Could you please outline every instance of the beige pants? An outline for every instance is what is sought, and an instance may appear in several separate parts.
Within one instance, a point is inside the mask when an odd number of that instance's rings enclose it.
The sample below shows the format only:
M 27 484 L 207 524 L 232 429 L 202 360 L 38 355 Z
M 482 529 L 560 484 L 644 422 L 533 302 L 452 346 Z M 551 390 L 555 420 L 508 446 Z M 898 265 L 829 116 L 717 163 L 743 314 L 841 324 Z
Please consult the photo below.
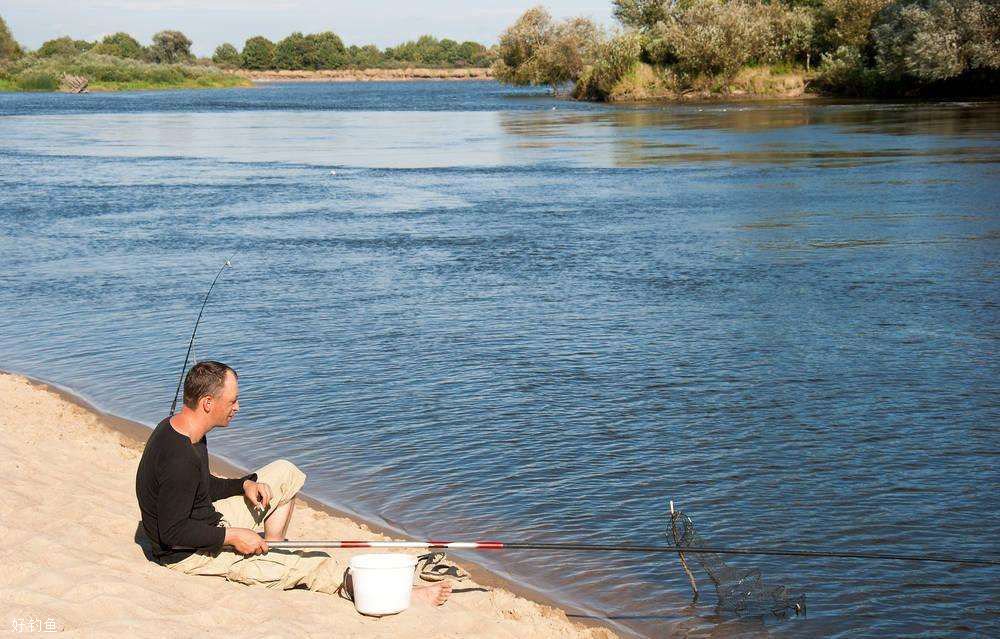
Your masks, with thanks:
M 265 554 L 246 557 L 227 548 L 214 555 L 205 552 L 197 552 L 175 563 L 165 565 L 170 568 L 187 574 L 224 577 L 230 581 L 251 585 L 260 585 L 273 589 L 290 589 L 301 585 L 315 591 L 336 594 L 342 583 L 348 562 L 339 563 L 324 552 L 308 551 L 272 550 Z M 291 500 L 304 484 L 307 477 L 296 466 L 285 460 L 276 460 L 257 470 L 258 482 L 268 484 L 272 492 L 272 498 L 265 513 L 251 509 L 249 501 L 241 495 L 216 501 L 212 504 L 223 516 L 220 526 L 246 528 L 263 532 L 263 523 L 277 507 Z

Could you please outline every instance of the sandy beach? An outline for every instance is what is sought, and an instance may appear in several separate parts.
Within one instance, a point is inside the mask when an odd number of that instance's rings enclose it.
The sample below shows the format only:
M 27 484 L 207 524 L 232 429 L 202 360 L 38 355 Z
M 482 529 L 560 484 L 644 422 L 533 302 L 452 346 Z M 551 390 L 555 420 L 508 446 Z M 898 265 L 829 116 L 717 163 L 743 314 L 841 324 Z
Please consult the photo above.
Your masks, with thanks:
M 4 499 L 0 501 L 0 606 L 5 633 L 54 631 L 82 637 L 134 636 L 178 638 L 204 633 L 220 636 L 298 637 L 469 637 L 498 638 L 571 637 L 605 639 L 616 636 L 605 628 L 581 626 L 570 621 L 564 612 L 511 594 L 508 590 L 467 581 L 456 583 L 452 599 L 442 608 L 415 605 L 402 614 L 378 619 L 359 615 L 349 600 L 306 590 L 275 591 L 236 584 L 220 578 L 182 575 L 147 560 L 137 540 L 138 510 L 134 493 L 135 472 L 143 445 L 142 429 L 125 430 L 110 417 L 72 402 L 46 386 L 18 375 L 0 373 L 0 474 L 4 479 Z M 335 516 L 299 499 L 289 534 L 290 539 L 386 539 L 350 519 Z M 225 477 L 218 465 L 212 471 Z

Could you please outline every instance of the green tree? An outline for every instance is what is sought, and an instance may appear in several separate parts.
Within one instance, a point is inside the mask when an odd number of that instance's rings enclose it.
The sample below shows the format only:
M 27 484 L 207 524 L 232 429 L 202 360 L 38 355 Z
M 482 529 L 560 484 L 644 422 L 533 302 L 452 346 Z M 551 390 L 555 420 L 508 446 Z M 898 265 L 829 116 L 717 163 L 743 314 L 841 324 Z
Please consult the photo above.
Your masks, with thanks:
M 309 56 L 306 61 L 308 68 L 323 69 L 335 69 L 347 67 L 348 61 L 347 50 L 341 38 L 332 32 L 328 31 L 316 34 L 311 34 L 305 38 L 309 41 Z
M 103 37 L 102 42 L 92 49 L 94 52 L 123 58 L 136 59 L 143 59 L 145 56 L 145 49 L 139 42 L 126 33 L 121 32 Z
M 212 59 L 215 64 L 226 67 L 239 67 L 241 62 L 240 54 L 233 44 L 227 43 L 223 43 L 215 49 Z
M 95 43 L 81 40 L 75 40 L 68 36 L 57 38 L 44 42 L 38 50 L 37 55 L 41 57 L 64 56 L 74 56 L 89 50 L 95 46 Z
M 179 31 L 167 30 L 156 33 L 153 37 L 153 42 L 148 51 L 149 60 L 156 63 L 179 63 L 192 61 L 194 57 L 190 51 L 192 41 Z
M 490 50 L 481 44 L 470 41 L 459 43 L 452 39 L 446 38 L 439 40 L 431 35 L 423 35 L 416 40 L 407 41 L 386 49 L 383 54 L 384 59 L 396 62 L 430 67 L 439 66 L 474 66 L 489 65 L 492 61 Z
M 438 63 L 446 63 L 452 65 L 459 61 L 459 44 L 457 41 L 447 38 L 438 41 Z
M 308 68 L 306 60 L 311 57 L 310 52 L 311 44 L 301 32 L 294 32 L 278 42 L 275 47 L 273 58 L 273 67 L 280 69 L 303 69 Z
M 274 68 L 275 44 L 263 36 L 255 36 L 246 40 L 241 55 L 241 67 L 246 69 L 255 70 L 265 70 Z
M 433 50 L 437 48 L 437 41 L 433 36 L 425 35 L 414 41 L 406 41 L 394 47 L 386 48 L 385 53 L 386 57 L 395 61 L 412 63 L 420 65 L 424 64 L 428 64 L 427 58 L 434 56 Z
M 375 44 L 370 44 L 359 47 L 354 44 L 348 48 L 349 65 L 359 69 L 376 68 L 382 65 L 384 61 L 384 57 L 380 49 Z
M 333 69 L 345 67 L 348 62 L 347 50 L 339 36 L 330 31 L 317 34 L 304 35 L 300 32 L 293 33 L 276 44 L 274 59 L 274 67 L 282 69 Z
M 488 63 L 489 55 L 489 49 L 480 43 L 472 41 L 465 41 L 460 44 L 458 48 L 458 58 L 457 62 L 464 65 L 477 67 Z
M 0 16 L 0 61 L 16 59 L 20 57 L 23 53 L 21 46 L 17 43 L 4 20 Z

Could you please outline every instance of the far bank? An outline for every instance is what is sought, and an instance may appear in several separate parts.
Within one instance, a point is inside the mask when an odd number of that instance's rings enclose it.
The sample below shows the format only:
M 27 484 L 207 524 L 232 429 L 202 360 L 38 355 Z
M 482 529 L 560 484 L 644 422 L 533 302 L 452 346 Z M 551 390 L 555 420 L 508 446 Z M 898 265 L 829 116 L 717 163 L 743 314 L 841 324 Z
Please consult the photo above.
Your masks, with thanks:
M 410 68 L 393 69 L 378 68 L 358 69 L 330 69 L 312 70 L 308 69 L 290 70 L 255 70 L 237 69 L 228 72 L 234 76 L 254 82 L 342 82 L 375 81 L 438 80 L 489 80 L 493 77 L 489 68 Z

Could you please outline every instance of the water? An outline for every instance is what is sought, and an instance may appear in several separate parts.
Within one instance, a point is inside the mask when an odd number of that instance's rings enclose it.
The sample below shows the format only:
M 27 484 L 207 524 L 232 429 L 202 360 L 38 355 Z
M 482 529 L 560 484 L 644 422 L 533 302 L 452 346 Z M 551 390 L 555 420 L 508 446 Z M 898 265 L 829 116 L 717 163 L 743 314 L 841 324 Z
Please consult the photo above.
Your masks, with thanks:
M 195 354 L 227 361 L 240 371 L 242 412 L 231 430 L 211 434 L 211 448 L 249 467 L 287 456 L 309 473 L 308 491 L 335 505 L 416 536 L 661 543 L 670 498 L 692 515 L 704 535 L 718 545 L 793 545 L 912 553 L 997 554 L 1000 535 L 998 484 L 998 307 L 1000 104 L 788 102 L 617 107 L 577 104 L 489 83 L 268 85 L 259 89 L 102 95 L 0 95 L 0 366 L 64 383 L 112 412 L 151 424 L 165 416 L 198 304 L 223 257 L 237 253 L 206 311 Z M 514 552 L 476 557 L 504 575 L 535 585 L 584 616 L 607 617 L 621 630 L 648 636 L 980 636 L 1000 634 L 998 570 L 933 564 L 764 558 L 733 561 L 760 567 L 769 580 L 808 594 L 809 618 L 778 623 L 734 622 L 714 616 L 712 590 L 694 607 L 676 558 Z

